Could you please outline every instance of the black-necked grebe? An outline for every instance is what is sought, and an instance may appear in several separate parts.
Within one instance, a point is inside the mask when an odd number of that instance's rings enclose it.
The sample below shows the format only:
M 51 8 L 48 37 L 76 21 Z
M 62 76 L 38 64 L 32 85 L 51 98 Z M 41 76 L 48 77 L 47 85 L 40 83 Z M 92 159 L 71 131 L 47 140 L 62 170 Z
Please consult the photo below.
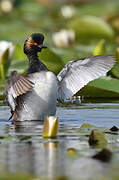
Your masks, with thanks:
M 29 67 L 26 76 L 22 76 L 18 75 L 16 71 L 12 72 L 8 80 L 8 84 L 5 90 L 5 95 L 11 109 L 13 120 L 21 121 L 28 120 L 44 120 L 45 117 L 55 115 L 56 111 L 56 106 L 57 100 L 62 101 L 68 98 L 71 98 L 75 94 L 85 85 L 89 82 L 100 77 L 105 75 L 111 69 L 115 63 L 115 59 L 111 56 L 107 55 L 103 55 L 95 56 L 81 60 L 69 61 L 57 76 L 52 72 L 48 70 L 48 69 L 38 58 L 38 52 L 41 52 L 42 48 L 47 48 L 43 45 L 44 37 L 41 33 L 35 33 L 30 36 L 25 42 L 24 47 L 24 52 L 27 56 L 29 60 Z

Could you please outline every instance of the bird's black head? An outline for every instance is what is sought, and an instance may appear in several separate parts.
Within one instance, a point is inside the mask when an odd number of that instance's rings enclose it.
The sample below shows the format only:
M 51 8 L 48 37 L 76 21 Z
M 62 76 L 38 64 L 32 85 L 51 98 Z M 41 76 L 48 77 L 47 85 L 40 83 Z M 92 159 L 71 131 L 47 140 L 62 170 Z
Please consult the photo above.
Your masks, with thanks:
M 33 54 L 35 53 L 36 55 L 39 51 L 40 53 L 42 49 L 47 47 L 43 45 L 44 37 L 42 34 L 38 33 L 35 33 L 33 34 L 27 39 L 26 40 L 24 44 L 24 53 L 26 54 L 30 54 L 28 53 Z

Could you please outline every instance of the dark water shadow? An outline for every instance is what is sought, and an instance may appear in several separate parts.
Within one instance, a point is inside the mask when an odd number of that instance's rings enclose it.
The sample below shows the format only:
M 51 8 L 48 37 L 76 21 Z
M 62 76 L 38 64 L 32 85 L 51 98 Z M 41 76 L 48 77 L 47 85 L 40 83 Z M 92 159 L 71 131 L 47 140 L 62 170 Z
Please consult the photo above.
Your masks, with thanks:
M 20 134 L 27 132 L 25 133 L 41 132 L 41 131 L 43 127 L 43 121 L 15 121 L 13 125 L 14 125 L 15 131 L 17 133 L 22 133 Z

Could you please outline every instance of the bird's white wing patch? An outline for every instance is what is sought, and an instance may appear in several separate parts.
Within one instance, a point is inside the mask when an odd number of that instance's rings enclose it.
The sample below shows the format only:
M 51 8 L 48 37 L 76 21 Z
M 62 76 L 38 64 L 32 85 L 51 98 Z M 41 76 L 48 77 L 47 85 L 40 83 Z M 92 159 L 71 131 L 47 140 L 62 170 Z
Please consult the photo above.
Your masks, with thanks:
M 62 101 L 73 96 L 75 94 L 83 87 L 89 82 L 102 76 L 105 76 L 108 71 L 112 68 L 115 63 L 115 59 L 111 56 L 105 55 L 98 55 L 100 56 L 95 56 L 82 60 L 71 61 L 67 64 L 65 66 L 62 70 L 58 75 L 57 77 L 59 81 L 58 99 Z
M 15 102 L 15 98 L 18 96 L 16 95 L 14 90 L 13 87 L 11 87 L 8 92 L 8 101 L 13 111 L 15 110 L 15 106 L 16 106 Z

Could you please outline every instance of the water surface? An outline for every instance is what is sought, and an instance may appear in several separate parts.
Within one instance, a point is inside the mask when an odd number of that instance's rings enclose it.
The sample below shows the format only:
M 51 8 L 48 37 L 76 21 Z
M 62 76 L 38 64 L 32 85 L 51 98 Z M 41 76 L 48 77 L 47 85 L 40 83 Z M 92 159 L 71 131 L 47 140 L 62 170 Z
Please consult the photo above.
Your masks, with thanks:
M 115 135 L 106 133 L 105 135 L 108 140 L 108 144 L 107 146 L 113 153 L 113 157 L 111 163 L 104 163 L 97 160 L 92 159 L 92 157 L 98 150 L 90 147 L 88 143 L 88 136 L 91 130 L 85 131 L 84 132 L 80 131 L 80 126 L 84 123 L 88 123 L 98 127 L 103 131 L 108 132 L 112 126 L 119 126 L 119 102 L 97 102 L 92 103 L 83 101 L 82 104 L 75 104 L 61 105 L 57 107 L 57 115 L 60 120 L 60 125 L 58 137 L 55 139 L 42 139 L 42 123 L 24 124 L 14 127 L 8 119 L 10 116 L 10 109 L 1 102 L 0 105 L 0 170 L 1 173 L 7 172 L 14 173 L 27 173 L 32 174 L 38 177 L 52 178 L 62 176 L 66 176 L 72 179 L 83 178 L 83 179 L 94 178 L 101 178 L 104 176 L 108 178 L 108 176 L 113 175 L 114 172 L 118 173 L 117 165 L 119 165 L 119 136 L 118 131 Z M 71 158 L 68 154 L 69 148 L 73 148 L 76 152 L 76 157 Z

